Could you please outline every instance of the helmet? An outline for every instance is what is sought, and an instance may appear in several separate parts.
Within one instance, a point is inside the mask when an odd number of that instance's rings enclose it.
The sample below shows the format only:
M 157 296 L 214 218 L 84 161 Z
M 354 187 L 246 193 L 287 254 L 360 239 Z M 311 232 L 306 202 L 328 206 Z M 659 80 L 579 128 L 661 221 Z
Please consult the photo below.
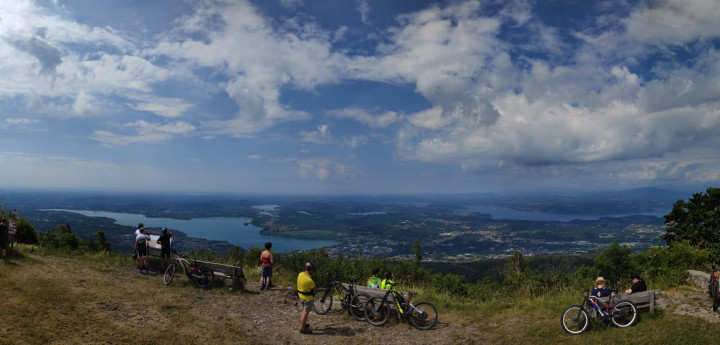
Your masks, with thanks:
M 315 271 L 316 267 L 313 263 L 308 261 L 305 265 L 305 270 L 310 271 Z

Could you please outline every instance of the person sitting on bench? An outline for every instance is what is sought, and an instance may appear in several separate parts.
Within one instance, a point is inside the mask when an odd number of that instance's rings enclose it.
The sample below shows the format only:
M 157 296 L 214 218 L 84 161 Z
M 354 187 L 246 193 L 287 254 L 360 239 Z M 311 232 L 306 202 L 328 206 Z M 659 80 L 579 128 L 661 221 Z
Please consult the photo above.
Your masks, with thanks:
M 632 288 L 625 290 L 626 294 L 630 294 L 640 292 L 647 291 L 647 287 L 645 282 L 640 277 L 638 274 L 632 274 L 631 279 L 633 283 L 634 284 L 630 287 Z

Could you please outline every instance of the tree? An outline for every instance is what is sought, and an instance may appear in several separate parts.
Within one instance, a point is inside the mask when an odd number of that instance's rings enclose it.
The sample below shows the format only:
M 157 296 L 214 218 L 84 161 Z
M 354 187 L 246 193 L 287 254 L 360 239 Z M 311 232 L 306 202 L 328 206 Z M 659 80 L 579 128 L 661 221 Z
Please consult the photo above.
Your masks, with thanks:
M 662 237 L 669 246 L 681 241 L 686 240 L 692 245 L 701 248 L 707 249 L 716 254 L 720 249 L 720 188 L 708 188 L 705 193 L 695 193 L 687 203 L 681 199 L 674 203 L 671 212 L 665 218 L 666 233 Z
M 598 275 L 604 276 L 606 279 L 617 284 L 620 279 L 629 278 L 630 274 L 634 272 L 634 266 L 630 256 L 631 256 L 632 249 L 628 246 L 619 244 L 619 240 L 615 240 L 598 255 L 595 260 L 594 263 Z
M 519 250 L 515 250 L 512 256 L 507 258 L 502 274 L 504 281 L 513 284 L 518 283 L 530 273 L 529 265 L 527 261 L 523 256 Z
M 21 218 L 17 220 L 16 230 L 17 228 L 17 238 L 18 242 L 23 243 L 35 244 L 38 242 L 37 233 L 35 229 L 32 224 L 28 222 L 25 218 Z
M 417 239 L 413 245 L 412 249 L 415 255 L 415 265 L 419 267 L 422 261 L 421 246 L 421 241 Z

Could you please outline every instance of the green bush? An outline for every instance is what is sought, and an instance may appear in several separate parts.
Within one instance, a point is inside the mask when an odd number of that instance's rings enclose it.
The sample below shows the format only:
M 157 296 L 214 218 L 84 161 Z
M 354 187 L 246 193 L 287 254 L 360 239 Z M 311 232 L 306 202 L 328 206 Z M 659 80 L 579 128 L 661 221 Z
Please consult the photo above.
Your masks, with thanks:
M 32 224 L 30 224 L 25 218 L 21 218 L 17 220 L 16 229 L 17 227 L 17 240 L 19 243 L 36 244 L 38 241 L 38 236 L 36 231 Z

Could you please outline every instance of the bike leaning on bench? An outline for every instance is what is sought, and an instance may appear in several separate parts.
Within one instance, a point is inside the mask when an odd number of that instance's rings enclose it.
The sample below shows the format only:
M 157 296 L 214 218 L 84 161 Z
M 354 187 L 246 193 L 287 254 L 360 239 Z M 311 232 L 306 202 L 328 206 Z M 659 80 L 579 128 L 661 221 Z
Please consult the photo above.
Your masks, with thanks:
M 348 289 L 343 284 L 332 277 L 325 288 L 320 288 L 316 291 L 313 306 L 314 311 L 318 314 L 323 315 L 328 313 L 332 307 L 334 298 L 338 299 L 341 313 L 347 308 L 350 315 L 355 319 L 359 321 L 365 321 L 365 315 L 364 308 L 367 302 L 370 298 L 369 294 L 357 293 L 354 283 L 358 279 L 352 279 Z
M 207 288 L 212 285 L 214 277 L 213 270 L 198 264 L 196 260 L 191 260 L 189 261 L 182 257 L 180 254 L 173 250 L 173 253 L 175 257 L 174 261 L 166 268 L 163 278 L 163 280 L 166 285 L 170 285 L 173 280 L 178 267 L 180 267 L 185 275 L 197 286 L 201 288 Z
M 369 300 L 365 308 L 365 315 L 367 320 L 371 325 L 378 326 L 382 326 L 388 321 L 390 313 L 390 303 L 389 298 L 391 295 L 401 319 L 406 320 L 414 327 L 421 330 L 428 330 L 434 327 L 437 322 L 438 316 L 437 310 L 434 305 L 427 301 L 411 302 L 411 297 L 417 294 L 414 292 L 408 292 L 408 296 L 407 301 L 403 295 L 394 289 L 395 283 L 387 283 L 391 287 L 385 293 L 382 298 L 374 297 Z
M 606 304 L 598 297 L 590 294 L 590 289 L 584 289 L 585 296 L 581 305 L 573 305 L 565 309 L 562 315 L 561 322 L 563 330 L 569 334 L 577 335 L 583 333 L 588 329 L 590 322 L 590 315 L 586 307 L 595 310 L 604 323 L 610 323 L 616 327 L 623 328 L 631 326 L 637 319 L 637 308 L 632 302 L 626 301 L 622 301 L 612 306 L 613 295 Z

